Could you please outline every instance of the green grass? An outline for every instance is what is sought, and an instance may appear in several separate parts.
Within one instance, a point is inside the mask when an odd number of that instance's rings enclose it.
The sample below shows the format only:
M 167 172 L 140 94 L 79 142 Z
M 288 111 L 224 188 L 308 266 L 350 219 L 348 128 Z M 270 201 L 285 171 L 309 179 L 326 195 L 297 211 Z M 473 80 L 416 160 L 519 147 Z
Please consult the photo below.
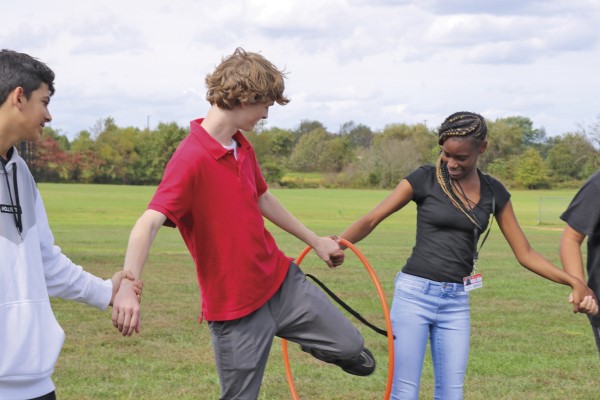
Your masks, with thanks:
M 207 324 L 197 324 L 199 296 L 193 263 L 176 229 L 164 228 L 159 233 L 144 272 L 143 326 L 141 335 L 124 339 L 111 325 L 110 310 L 102 312 L 77 303 L 53 299 L 54 310 L 67 336 L 54 376 L 59 399 L 218 399 L 219 388 Z M 464 399 L 596 399 L 600 388 L 597 382 L 600 363 L 586 317 L 572 313 L 567 302 L 568 288 L 542 279 L 520 267 L 495 224 L 481 253 L 480 270 L 484 276 L 484 287 L 472 294 L 472 343 Z M 129 231 L 146 206 L 155 189 L 151 187 L 40 184 L 56 242 L 70 258 L 95 274 L 106 278 L 121 268 Z M 349 376 L 334 367 L 319 363 L 290 344 L 290 356 L 296 385 L 301 399 L 382 399 L 385 387 L 387 368 L 386 339 L 359 325 L 380 365 L 374 376 L 363 378 Z M 387 192 L 371 190 L 272 190 L 283 204 L 312 229 L 323 235 L 337 233 L 384 198 Z M 389 301 L 392 293 L 394 277 L 410 253 L 415 233 L 415 207 L 410 205 L 381 224 L 359 247 L 376 270 Z M 302 263 L 303 269 L 318 276 L 366 317 L 381 326 L 385 325 L 375 290 L 365 269 L 350 252 L 346 263 L 339 270 L 328 270 L 311 252 Z M 561 224 L 537 226 L 537 200 L 539 195 L 572 196 L 574 191 L 513 192 L 513 202 L 520 222 L 534 247 L 557 264 Z M 260 399 L 290 399 L 282 361 L 280 340 L 276 338 L 264 379 Z M 281 248 L 295 258 L 305 246 L 293 237 L 269 225 Z M 432 399 L 433 381 L 430 359 L 427 355 L 422 379 L 421 398 Z

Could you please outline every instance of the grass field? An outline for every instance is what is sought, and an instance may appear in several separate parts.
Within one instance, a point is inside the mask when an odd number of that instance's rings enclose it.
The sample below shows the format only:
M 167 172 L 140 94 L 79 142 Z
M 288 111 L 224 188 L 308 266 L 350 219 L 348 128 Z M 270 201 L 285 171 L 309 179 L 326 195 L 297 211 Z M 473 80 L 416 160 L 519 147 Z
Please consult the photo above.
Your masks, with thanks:
M 217 399 L 219 390 L 207 325 L 197 323 L 199 296 L 193 263 L 176 230 L 165 228 L 159 232 L 143 277 L 145 282 L 142 334 L 125 339 L 111 326 L 109 310 L 102 312 L 81 304 L 53 299 L 54 310 L 67 336 L 54 376 L 60 400 L 111 399 Z M 586 317 L 572 313 L 567 302 L 568 288 L 547 281 L 519 267 L 495 223 L 481 255 L 480 270 L 484 276 L 484 287 L 472 294 L 472 343 L 464 399 L 598 399 L 600 363 Z M 121 268 L 129 231 L 154 192 L 152 187 L 40 184 L 56 242 L 69 257 L 97 275 L 107 277 Z M 384 338 L 360 326 L 369 347 L 374 350 L 380 365 L 373 377 L 361 378 L 348 376 L 335 367 L 319 363 L 290 345 L 290 356 L 297 388 L 301 399 L 382 399 L 385 387 L 387 367 L 387 344 Z M 388 192 L 361 190 L 272 190 L 283 204 L 311 228 L 321 234 L 335 234 L 379 202 Z M 412 205 L 383 222 L 373 234 L 358 245 L 376 271 L 390 302 L 394 277 L 408 256 L 414 241 L 415 211 Z M 303 269 L 318 276 L 367 318 L 384 327 L 384 321 L 374 287 L 361 263 L 349 252 L 344 267 L 330 272 L 311 252 L 302 264 Z M 513 192 L 513 201 L 520 222 L 535 248 L 557 264 L 561 225 L 537 225 L 538 199 L 540 192 Z M 280 339 L 275 339 L 260 399 L 290 399 L 282 361 Z M 295 258 L 305 246 L 296 239 L 271 226 L 270 230 L 284 251 Z M 432 399 L 433 381 L 430 360 L 427 356 L 421 386 L 421 399 Z M 547 196 L 572 196 L 574 191 L 542 192 Z

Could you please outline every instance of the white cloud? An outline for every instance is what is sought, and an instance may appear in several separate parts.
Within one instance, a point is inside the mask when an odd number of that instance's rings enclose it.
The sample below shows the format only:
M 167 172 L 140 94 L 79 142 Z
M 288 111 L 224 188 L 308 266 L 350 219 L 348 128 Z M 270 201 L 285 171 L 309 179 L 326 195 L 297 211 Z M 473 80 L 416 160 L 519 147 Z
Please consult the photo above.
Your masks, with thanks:
M 175 2 L 143 0 L 88 2 L 73 0 L 30 0 L 24 3 L 1 2 L 0 11 L 4 22 L 0 37 L 1 46 L 27 52 L 45 61 L 57 72 L 57 92 L 52 102 L 53 126 L 71 135 L 91 127 L 100 117 L 113 116 L 118 124 L 139 126 L 174 121 L 182 125 L 206 112 L 208 106 L 204 98 L 204 78 L 222 58 L 239 46 L 259 52 L 290 73 L 286 85 L 291 104 L 272 109 L 268 125 L 294 129 L 304 119 L 320 120 L 333 132 L 350 120 L 379 129 L 390 123 L 414 123 L 426 121 L 429 126 L 436 126 L 451 112 L 463 109 L 480 112 L 490 119 L 519 114 L 531 118 L 536 126 L 544 126 L 550 134 L 560 134 L 596 117 L 600 111 L 599 84 L 595 65 L 600 64 L 599 37 L 600 3 L 589 0 L 510 0 L 506 1 L 462 0 L 336 0 L 316 2 L 297 0 L 179 0 Z

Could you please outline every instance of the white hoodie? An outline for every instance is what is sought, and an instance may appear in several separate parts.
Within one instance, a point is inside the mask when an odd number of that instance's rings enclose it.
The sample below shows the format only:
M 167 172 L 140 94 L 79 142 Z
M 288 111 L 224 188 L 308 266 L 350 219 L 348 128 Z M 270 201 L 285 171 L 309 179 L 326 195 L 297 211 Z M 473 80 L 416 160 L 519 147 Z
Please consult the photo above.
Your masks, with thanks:
M 0 164 L 0 400 L 22 400 L 42 396 L 54 390 L 51 375 L 64 340 L 64 333 L 56 320 L 51 307 L 49 296 L 83 302 L 102 310 L 108 306 L 112 293 L 112 282 L 95 277 L 68 259 L 55 244 L 42 200 L 33 178 L 26 164 L 13 147 L 12 155 L 4 169 Z M 19 233 L 17 220 L 12 212 L 20 206 L 22 231 Z M 14 177 L 16 169 L 16 189 Z

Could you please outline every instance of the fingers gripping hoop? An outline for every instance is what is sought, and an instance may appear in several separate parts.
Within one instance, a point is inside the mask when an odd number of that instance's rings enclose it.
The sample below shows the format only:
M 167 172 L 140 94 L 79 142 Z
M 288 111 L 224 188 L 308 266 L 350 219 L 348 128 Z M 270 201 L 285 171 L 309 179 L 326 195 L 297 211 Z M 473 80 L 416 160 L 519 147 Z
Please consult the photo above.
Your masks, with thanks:
M 374 270 L 364 256 L 353 244 L 340 237 L 339 243 L 351 249 L 360 260 L 369 274 L 376 288 L 383 312 L 385 318 L 387 335 L 388 349 L 388 368 L 386 390 L 384 396 L 384 400 L 388 400 L 391 392 L 394 366 L 394 339 L 388 306 L 383 290 Z M 288 352 L 287 341 L 282 338 L 282 354 L 286 373 L 286 377 L 291 394 L 293 400 L 299 400 L 298 394 L 295 387 L 291 370 Z M 304 258 L 313 247 L 307 246 L 300 254 L 294 262 L 299 266 Z

